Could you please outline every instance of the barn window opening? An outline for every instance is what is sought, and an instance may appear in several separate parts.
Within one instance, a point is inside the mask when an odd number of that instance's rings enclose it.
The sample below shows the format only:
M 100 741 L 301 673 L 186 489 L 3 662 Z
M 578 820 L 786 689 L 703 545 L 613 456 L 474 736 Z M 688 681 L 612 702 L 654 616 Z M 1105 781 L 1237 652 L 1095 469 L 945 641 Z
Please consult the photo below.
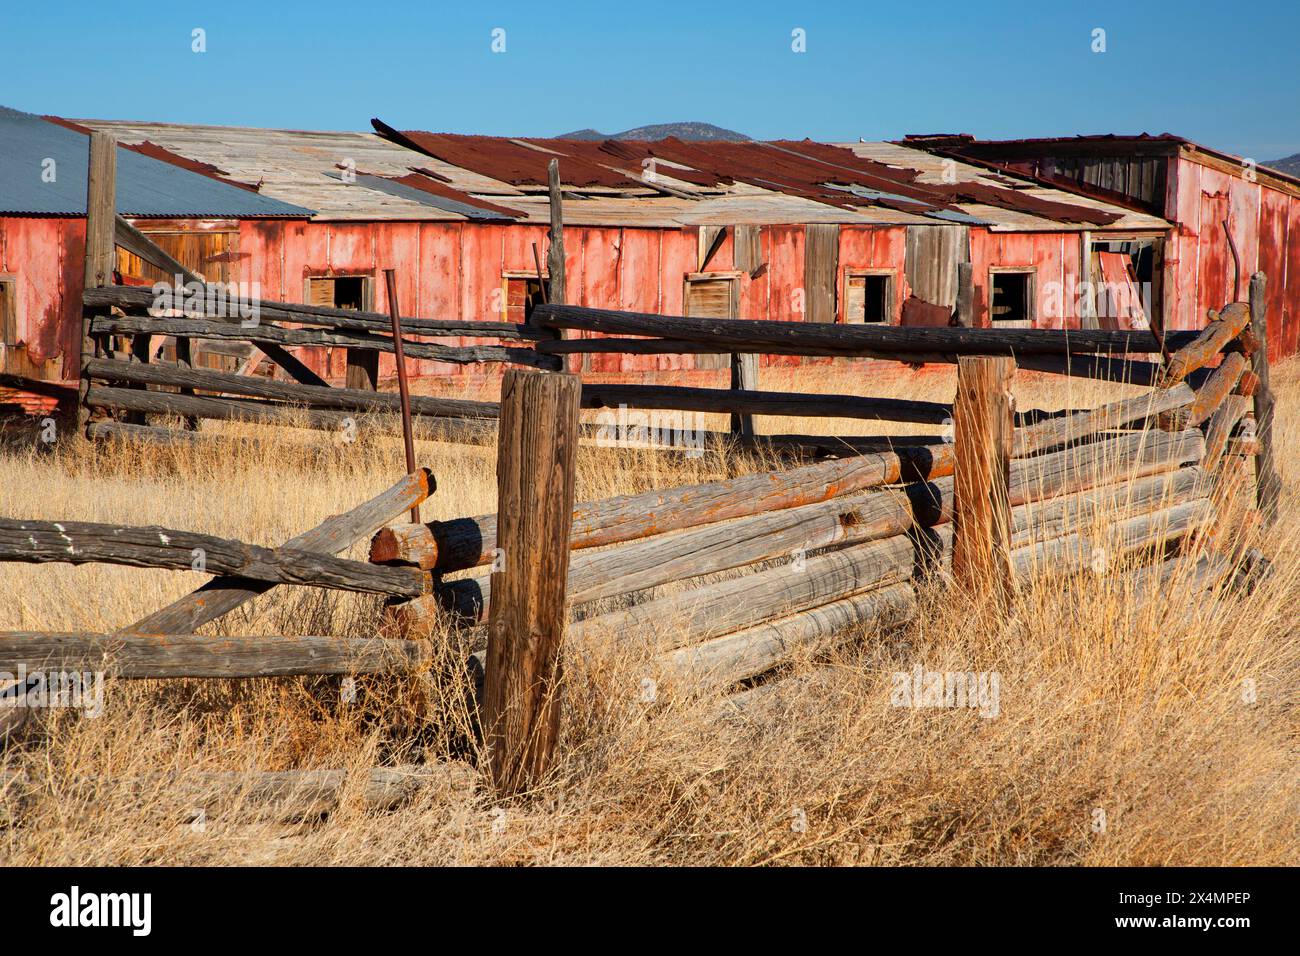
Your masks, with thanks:
M 1032 327 L 1034 319 L 1034 273 L 1030 270 L 995 271 L 990 274 L 990 316 L 992 324 L 1000 326 Z
M 893 317 L 893 277 L 891 273 L 859 273 L 846 276 L 846 305 L 845 322 L 855 324 L 890 324 Z
M 715 274 L 693 274 L 685 279 L 684 296 L 685 312 L 688 317 L 715 318 L 735 318 L 738 312 L 739 294 L 739 275 L 719 276 Z M 730 357 L 724 354 L 699 354 L 694 357 L 695 369 L 722 369 L 730 366 Z
M 308 279 L 308 304 L 329 307 L 362 311 L 368 310 L 370 299 L 370 276 L 336 276 L 334 277 L 312 277 Z
M 543 287 L 543 280 L 537 277 L 518 276 L 505 278 L 505 299 L 504 320 L 516 323 L 529 323 L 534 308 L 545 302 L 544 292 L 549 293 L 549 279 L 545 280 L 547 287 Z

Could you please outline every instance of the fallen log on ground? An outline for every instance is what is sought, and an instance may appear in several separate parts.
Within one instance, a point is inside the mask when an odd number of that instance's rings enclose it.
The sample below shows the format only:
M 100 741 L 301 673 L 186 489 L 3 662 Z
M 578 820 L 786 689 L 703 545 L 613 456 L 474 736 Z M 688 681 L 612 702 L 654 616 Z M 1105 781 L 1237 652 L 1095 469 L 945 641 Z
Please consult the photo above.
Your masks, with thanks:
M 275 584 L 295 584 L 400 597 L 414 597 L 427 592 L 425 576 L 417 569 L 381 566 L 293 548 L 272 549 L 211 535 L 154 526 L 125 526 L 91 522 L 0 519 L 0 560 L 33 563 L 103 563 L 144 568 L 169 569 L 243 577 Z
M 282 547 L 327 554 L 338 554 L 358 541 L 368 537 L 385 524 L 425 499 L 436 487 L 432 473 L 426 468 L 406 476 L 384 492 L 345 513 L 328 518 L 318 526 L 287 541 Z M 273 584 L 237 577 L 217 577 L 192 593 L 128 626 L 122 633 L 143 634 L 190 633 L 202 625 L 221 616 L 272 588 Z
M 129 679 L 215 678 L 256 678 L 311 675 L 348 675 L 413 672 L 425 669 L 431 657 L 429 645 L 422 641 L 373 638 L 261 635 L 230 637 L 190 634 L 145 635 L 62 632 L 0 631 L 0 665 L 10 672 L 24 666 L 28 672 L 91 671 Z

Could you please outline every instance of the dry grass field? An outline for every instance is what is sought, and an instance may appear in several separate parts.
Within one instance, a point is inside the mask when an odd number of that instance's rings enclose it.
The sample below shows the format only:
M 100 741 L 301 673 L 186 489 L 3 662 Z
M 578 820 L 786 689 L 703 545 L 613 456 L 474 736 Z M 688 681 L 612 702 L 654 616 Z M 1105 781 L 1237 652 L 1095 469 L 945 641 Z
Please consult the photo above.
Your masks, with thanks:
M 864 633 L 828 658 L 790 661 L 792 680 L 740 716 L 727 712 L 720 694 L 672 684 L 651 703 L 639 694 L 645 654 L 576 658 L 567 669 L 565 725 L 553 777 L 526 799 L 498 806 L 477 771 L 462 662 L 468 637 L 456 632 L 435 634 L 443 665 L 420 677 L 359 679 L 356 700 L 346 702 L 337 679 L 109 682 L 102 717 L 43 711 L 25 737 L 0 753 L 0 853 L 8 864 L 466 864 L 1271 865 L 1300 863 L 1300 803 L 1296 783 L 1300 680 L 1300 516 L 1295 507 L 1300 440 L 1291 424 L 1300 406 L 1300 362 L 1273 370 L 1279 405 L 1278 454 L 1285 484 L 1282 521 L 1256 544 L 1274 561 L 1274 576 L 1250 596 L 1190 597 L 1174 584 L 1146 603 L 1109 577 L 1042 578 L 1020 591 L 1006 617 L 932 594 L 918 622 L 895 634 Z M 211 427 L 257 438 L 237 448 L 224 441 L 177 449 L 62 442 L 50 453 L 16 442 L 0 453 L 0 515 L 167 525 L 274 545 L 388 487 L 403 472 L 400 441 L 361 433 L 354 443 L 310 430 Z M 0 629 L 112 631 L 196 587 L 199 575 L 116 567 L 0 564 Z M 256 807 L 227 806 L 198 825 L 188 822 L 203 801 L 185 781 L 195 771 L 253 772 L 293 768 L 344 768 L 357 783 L 331 813 L 289 822 Z M 378 599 L 282 586 L 209 628 L 216 633 L 372 635 L 381 617 Z M 584 447 L 579 456 L 579 500 L 706 480 L 769 464 L 750 458 Z M 417 450 L 439 485 L 423 509 L 426 521 L 495 511 L 494 448 L 424 440 Z M 920 666 L 933 671 L 996 672 L 1000 678 L 999 712 L 891 707 L 892 675 Z M 954 378 L 945 371 L 863 385 L 842 369 L 765 373 L 760 385 L 951 400 Z M 364 768 L 450 762 L 458 770 L 391 813 L 366 810 L 359 795 Z M 1091 406 L 1121 394 L 1111 386 L 1020 374 L 1018 407 Z M 879 433 L 872 422 L 761 420 L 760 431 Z M 21 817 L 6 814 L 6 779 L 34 781 L 35 791 Z

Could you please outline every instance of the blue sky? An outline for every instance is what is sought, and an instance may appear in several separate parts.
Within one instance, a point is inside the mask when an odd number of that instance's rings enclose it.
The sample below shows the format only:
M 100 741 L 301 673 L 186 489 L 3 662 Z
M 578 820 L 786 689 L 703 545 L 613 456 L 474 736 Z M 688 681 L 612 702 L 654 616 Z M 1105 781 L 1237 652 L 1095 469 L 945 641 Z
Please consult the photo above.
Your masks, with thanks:
M 610 132 L 648 123 L 687 120 L 713 122 L 760 138 L 883 139 L 914 132 L 968 132 L 991 138 L 1100 132 L 1171 132 L 1260 161 L 1300 152 L 1300 2 L 1180 3 L 1001 4 L 960 2 L 746 3 L 601 2 L 520 4 L 403 2 L 223 3 L 9 3 L 0 8 L 0 104 L 68 116 L 324 129 L 366 129 L 371 115 L 404 129 L 547 136 L 586 126 Z M 192 52 L 192 30 L 205 30 L 207 52 Z M 807 52 L 792 52 L 792 30 L 804 30 Z M 1105 52 L 1092 52 L 1094 29 L 1105 30 Z M 505 52 L 492 52 L 493 30 L 504 30 Z

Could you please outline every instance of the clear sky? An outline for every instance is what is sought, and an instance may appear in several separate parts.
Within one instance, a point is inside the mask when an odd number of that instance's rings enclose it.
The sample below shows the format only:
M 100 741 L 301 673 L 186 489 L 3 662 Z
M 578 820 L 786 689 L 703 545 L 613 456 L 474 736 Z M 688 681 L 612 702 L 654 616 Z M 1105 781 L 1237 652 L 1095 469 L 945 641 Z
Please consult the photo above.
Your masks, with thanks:
M 886 139 L 912 132 L 965 132 L 992 138 L 1103 132 L 1170 132 L 1262 162 L 1300 151 L 1300 1 L 1268 0 L 1253 3 L 1191 2 L 992 3 L 931 0 L 718 3 L 639 0 L 569 3 L 311 2 L 39 2 L 0 2 L 0 105 L 67 116 L 320 129 L 368 129 L 372 115 L 400 128 L 517 135 L 552 135 L 587 126 L 611 132 L 649 123 L 689 120 L 712 122 L 759 138 Z M 194 30 L 202 29 L 207 52 L 194 52 Z M 1098 29 L 1104 30 L 1104 52 L 1093 52 Z M 803 31 L 805 52 L 795 52 L 797 30 Z

